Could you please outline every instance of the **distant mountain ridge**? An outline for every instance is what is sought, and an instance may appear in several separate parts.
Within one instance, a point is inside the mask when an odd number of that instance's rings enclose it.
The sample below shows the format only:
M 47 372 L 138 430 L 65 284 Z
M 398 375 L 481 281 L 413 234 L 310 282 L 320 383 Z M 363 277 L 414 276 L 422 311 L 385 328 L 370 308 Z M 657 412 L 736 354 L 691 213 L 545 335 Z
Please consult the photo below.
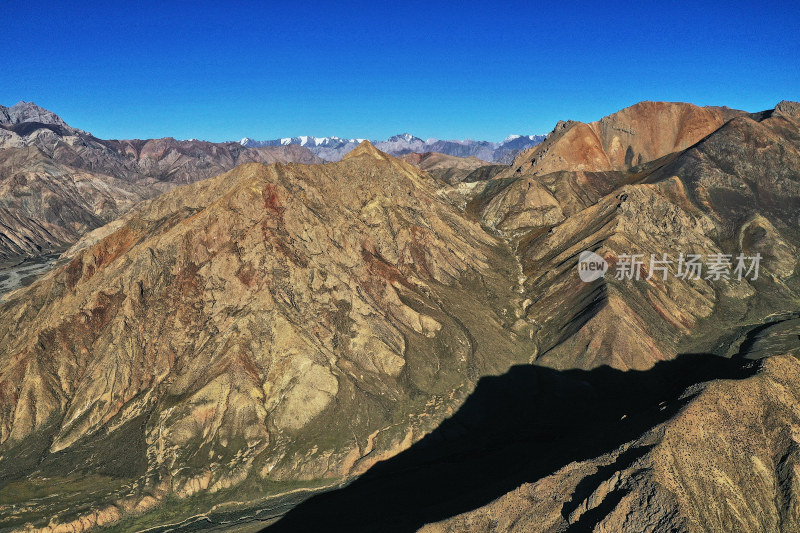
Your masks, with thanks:
M 0 262 L 15 261 L 22 256 L 35 256 L 70 245 L 88 231 L 104 225 L 127 211 L 138 201 L 151 198 L 176 186 L 208 178 L 247 162 L 270 163 L 279 162 L 318 163 L 324 162 L 304 147 L 295 145 L 255 148 L 248 148 L 234 142 L 220 143 L 193 140 L 182 141 L 171 138 L 139 140 L 110 140 L 100 139 L 85 131 L 72 127 L 56 114 L 33 103 L 22 101 L 10 107 L 0 106 Z
M 435 152 L 458 157 L 474 157 L 488 162 L 510 164 L 520 152 L 536 146 L 545 139 L 546 135 L 510 135 L 499 143 L 487 141 L 465 140 L 446 140 L 432 139 L 424 140 L 409 133 L 402 133 L 381 141 L 375 140 L 371 141 L 376 148 L 391 155 L 399 156 L 411 153 L 420 153 Z M 309 148 L 316 156 L 329 161 L 337 161 L 366 139 L 355 138 L 350 139 L 333 136 L 329 137 L 301 136 L 260 141 L 245 137 L 238 142 L 243 146 L 248 147 L 284 146 L 294 144 Z

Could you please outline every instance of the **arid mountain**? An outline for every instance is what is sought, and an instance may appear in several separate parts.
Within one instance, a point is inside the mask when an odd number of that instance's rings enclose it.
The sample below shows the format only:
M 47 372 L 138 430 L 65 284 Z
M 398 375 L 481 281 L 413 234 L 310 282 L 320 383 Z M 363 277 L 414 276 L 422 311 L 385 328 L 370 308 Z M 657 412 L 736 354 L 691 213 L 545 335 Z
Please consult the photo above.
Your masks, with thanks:
M 26 256 L 34 256 L 60 249 L 74 242 L 85 233 L 114 219 L 140 200 L 150 198 L 177 185 L 211 177 L 246 162 L 288 162 L 317 163 L 322 161 L 301 146 L 246 149 L 235 143 L 215 143 L 169 139 L 121 141 L 106 141 L 69 126 L 60 117 L 31 103 L 22 102 L 9 108 L 0 107 L 0 246 L 0 261 Z
M 48 110 L 41 108 L 32 102 L 21 101 L 10 108 L 0 105 L 0 128 L 14 133 L 18 136 L 25 136 L 34 131 L 43 127 L 61 135 L 78 135 L 87 133 L 70 126 L 54 113 Z M 7 139 L 8 134 L 2 136 Z
M 532 295 L 528 318 L 543 326 L 550 322 L 557 326 L 558 339 L 539 334 L 540 362 L 559 368 L 590 368 L 604 363 L 619 368 L 648 368 L 657 360 L 673 357 L 680 350 L 706 350 L 712 347 L 701 342 L 710 322 L 723 329 L 739 324 L 758 323 L 775 313 L 795 311 L 798 305 L 794 284 L 800 235 L 796 223 L 800 200 L 800 141 L 797 117 L 782 110 L 790 106 L 783 104 L 773 113 L 756 118 L 740 114 L 688 150 L 627 172 L 558 172 L 540 176 L 494 179 L 470 205 L 487 226 L 498 229 L 511 240 L 524 266 L 527 292 Z M 649 274 L 651 253 L 658 259 L 671 255 L 675 270 L 679 254 L 730 255 L 730 262 L 740 254 L 762 254 L 765 271 L 756 282 L 742 284 L 723 279 L 686 280 L 671 276 L 665 281 L 656 277 L 638 284 L 608 276 L 601 284 L 574 284 L 572 280 L 578 253 L 588 249 L 606 258 L 612 271 L 623 254 L 642 254 L 644 278 Z
M 398 158 L 409 163 L 423 170 L 429 171 L 435 169 L 453 168 L 470 170 L 490 164 L 475 157 L 459 157 L 433 152 L 427 152 L 425 153 L 408 153 Z
M 8 294 L 0 313 L 0 528 L 79 532 L 100 525 L 122 532 L 166 525 L 185 531 L 233 524 L 276 531 L 584 531 L 635 532 L 797 531 L 800 519 L 797 446 L 800 310 L 797 251 L 800 246 L 800 104 L 782 101 L 774 110 L 757 114 L 679 104 L 639 104 L 592 125 L 573 123 L 551 134 L 541 167 L 524 162 L 490 179 L 449 185 L 365 142 L 340 162 L 322 165 L 248 163 L 217 177 L 180 187 L 131 208 L 125 216 L 86 235 L 63 256 L 66 262 L 28 287 Z M 568 149 L 569 132 L 594 131 L 599 159 Z M 582 282 L 578 262 L 587 251 L 609 266 L 606 275 Z M 699 255 L 705 268 L 696 279 L 681 273 L 679 256 Z M 739 257 L 760 259 L 758 275 L 734 271 Z M 642 259 L 639 275 L 622 275 L 632 255 Z M 449 158 L 412 156 L 420 166 Z M 714 276 L 713 258 L 730 266 Z
M 76 241 L 87 231 L 103 225 L 113 219 L 139 201 L 154 194 L 148 188 L 106 175 L 56 163 L 35 147 L 0 149 L 0 262 L 22 256 L 34 256 L 67 246 Z
M 0 110 L 0 149 L 34 146 L 56 162 L 84 170 L 105 174 L 136 183 L 157 184 L 165 183 L 169 185 L 189 183 L 217 175 L 239 164 L 250 162 L 270 163 L 283 162 L 317 163 L 322 161 L 307 150 L 295 145 L 248 149 L 237 143 L 215 143 L 194 140 L 180 141 L 170 138 L 143 140 L 103 140 L 69 126 L 56 115 L 30 103 L 22 102 L 14 106 Z
M 313 166 L 248 164 L 221 176 L 171 191 L 135 208 L 96 243 L 89 238 L 67 254 L 73 259 L 29 288 L 10 294 L 0 313 L 0 466 L 7 492 L 32 485 L 46 491 L 54 476 L 69 485 L 90 471 L 103 478 L 104 493 L 92 495 L 91 509 L 105 501 L 93 523 L 116 519 L 157 506 L 166 498 L 214 494 L 264 495 L 301 482 L 324 485 L 361 472 L 432 430 L 471 390 L 477 378 L 527 360 L 532 343 L 509 329 L 520 301 L 514 290 L 517 266 L 507 246 L 439 199 L 431 177 L 364 144 L 339 163 Z M 5 526 L 53 516 L 65 523 L 90 507 L 52 502 L 17 515 L 4 506 Z
M 370 470 L 348 487 L 313 497 L 266 531 L 301 531 L 323 520 L 328 531 L 413 531 L 438 532 L 677 531 L 795 531 L 799 526 L 796 438 L 800 347 L 800 288 L 797 282 L 797 216 L 800 201 L 800 105 L 784 101 L 772 111 L 754 115 L 739 113 L 687 149 L 626 171 L 573 171 L 491 180 L 466 208 L 510 243 L 523 265 L 524 311 L 515 327 L 532 328 L 534 365 L 517 367 L 500 377 L 485 378 L 453 417 L 411 448 Z M 763 255 L 758 279 L 715 279 L 706 272 L 698 279 L 680 279 L 674 263 L 666 280 L 645 261 L 641 280 L 614 277 L 625 254 L 695 254 Z M 609 262 L 609 274 L 590 283 L 579 282 L 576 269 L 581 251 L 592 250 Z
M 572 121 L 560 122 L 544 142 L 519 154 L 512 165 L 515 171 L 532 175 L 541 175 L 562 170 L 591 172 L 617 170 L 628 170 L 635 166 L 658 159 L 666 155 L 686 149 L 722 126 L 727 120 L 746 113 L 722 107 L 700 107 L 684 103 L 656 102 L 641 102 L 590 124 Z

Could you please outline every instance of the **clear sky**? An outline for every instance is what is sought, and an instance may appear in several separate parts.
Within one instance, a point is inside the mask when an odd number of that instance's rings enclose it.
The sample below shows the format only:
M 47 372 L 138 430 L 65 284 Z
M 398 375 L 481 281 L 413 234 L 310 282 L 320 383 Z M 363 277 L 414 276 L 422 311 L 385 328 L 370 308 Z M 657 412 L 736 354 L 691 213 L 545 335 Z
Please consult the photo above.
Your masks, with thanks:
M 453 2 L 150 2 L 141 0 L 130 2 L 3 2 L 0 35 L 0 104 L 9 106 L 20 100 L 32 101 L 61 115 L 69 123 L 104 138 L 198 138 L 216 141 L 305 135 L 380 138 L 407 131 L 422 137 L 499 140 L 511 133 L 548 133 L 559 119 L 591 121 L 641 100 L 687 101 L 702 105 L 723 105 L 753 111 L 771 108 L 782 99 L 800 100 L 800 6 L 795 2 L 653 2 L 649 1 Z

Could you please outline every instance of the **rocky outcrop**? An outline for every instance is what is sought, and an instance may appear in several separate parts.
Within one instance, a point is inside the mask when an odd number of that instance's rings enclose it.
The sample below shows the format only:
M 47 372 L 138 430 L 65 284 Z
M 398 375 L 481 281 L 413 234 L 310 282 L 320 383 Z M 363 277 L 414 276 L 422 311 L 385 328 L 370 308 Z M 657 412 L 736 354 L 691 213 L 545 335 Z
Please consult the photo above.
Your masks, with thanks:
M 69 126 L 61 117 L 50 111 L 42 108 L 31 102 L 21 101 L 13 106 L 7 107 L 0 105 L 0 127 L 16 132 L 37 129 L 40 125 L 46 127 L 50 126 L 54 130 L 73 134 L 84 133 Z

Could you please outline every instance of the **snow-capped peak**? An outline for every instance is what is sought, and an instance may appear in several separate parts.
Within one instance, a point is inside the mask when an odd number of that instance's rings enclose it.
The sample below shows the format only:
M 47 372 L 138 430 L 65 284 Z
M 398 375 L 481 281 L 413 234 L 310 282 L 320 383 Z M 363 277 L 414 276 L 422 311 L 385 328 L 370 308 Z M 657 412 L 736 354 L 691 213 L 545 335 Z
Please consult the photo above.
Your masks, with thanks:
M 462 140 L 448 140 L 428 139 L 427 141 L 406 132 L 385 139 L 372 141 L 376 148 L 392 155 L 414 152 L 421 153 L 431 151 L 464 157 L 471 156 L 491 162 L 500 161 L 509 163 L 516 152 L 530 147 L 543 140 L 545 136 L 529 135 L 510 135 L 503 141 L 499 143 L 466 139 Z M 339 160 L 342 156 L 367 139 L 363 138 L 342 138 L 335 136 L 319 137 L 305 136 L 288 137 L 271 140 L 258 141 L 245 137 L 240 142 L 243 146 L 252 147 L 299 145 L 307 148 L 323 159 L 332 161 Z
M 386 142 L 393 142 L 416 143 L 424 143 L 423 140 L 406 132 L 406 133 L 399 134 L 388 138 Z

